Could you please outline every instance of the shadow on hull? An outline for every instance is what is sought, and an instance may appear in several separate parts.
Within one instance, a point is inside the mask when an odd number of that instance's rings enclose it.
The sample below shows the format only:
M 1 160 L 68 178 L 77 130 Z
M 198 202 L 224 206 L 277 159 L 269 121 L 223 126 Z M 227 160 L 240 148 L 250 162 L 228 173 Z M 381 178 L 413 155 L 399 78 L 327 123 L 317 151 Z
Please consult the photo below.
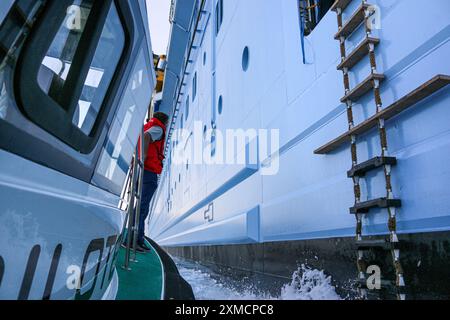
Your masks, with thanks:
M 331 275 L 337 292 L 341 297 L 350 299 L 357 298 L 357 267 L 356 263 L 357 253 L 354 249 L 354 238 L 335 238 L 327 239 L 264 243 L 244 245 L 177 247 L 165 248 L 169 253 L 175 256 L 200 263 L 213 269 L 216 273 L 239 279 L 244 279 L 250 286 L 255 286 L 260 290 L 276 295 L 284 285 L 292 280 L 292 274 L 303 264 L 314 269 L 324 270 L 327 275 Z M 435 233 L 407 234 L 399 236 L 404 245 L 401 252 L 401 256 L 408 292 L 407 299 L 415 300 L 432 299 L 450 299 L 450 232 Z M 379 250 L 374 250 L 364 256 L 367 266 L 376 265 L 380 267 L 382 280 L 395 280 L 395 275 L 390 252 Z M 369 299 L 396 299 L 395 292 L 391 289 L 385 289 L 369 292 Z

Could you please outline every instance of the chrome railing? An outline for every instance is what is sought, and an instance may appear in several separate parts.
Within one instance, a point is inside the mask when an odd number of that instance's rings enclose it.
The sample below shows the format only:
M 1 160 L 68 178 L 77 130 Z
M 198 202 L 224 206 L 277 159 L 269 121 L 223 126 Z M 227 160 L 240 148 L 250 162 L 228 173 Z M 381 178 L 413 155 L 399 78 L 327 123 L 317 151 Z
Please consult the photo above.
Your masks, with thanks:
M 131 169 L 129 174 L 129 178 L 127 178 L 127 183 L 129 183 L 128 192 L 129 198 L 125 225 L 128 224 L 126 231 L 127 233 L 125 259 L 123 269 L 130 271 L 130 262 L 138 262 L 136 259 L 138 233 L 140 214 L 140 207 L 142 192 L 144 171 L 143 152 L 144 148 L 143 129 L 140 138 L 140 147 L 136 146 L 136 151 L 132 163 Z

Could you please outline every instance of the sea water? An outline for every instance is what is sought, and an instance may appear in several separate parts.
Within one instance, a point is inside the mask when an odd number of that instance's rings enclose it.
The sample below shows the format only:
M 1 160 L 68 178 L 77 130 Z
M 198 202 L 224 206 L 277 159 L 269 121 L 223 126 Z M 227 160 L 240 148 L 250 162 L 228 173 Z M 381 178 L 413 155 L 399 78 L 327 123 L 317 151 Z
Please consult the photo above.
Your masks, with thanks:
M 322 271 L 310 268 L 304 264 L 293 272 L 292 279 L 284 285 L 276 295 L 260 291 L 253 287 L 248 285 L 244 286 L 238 281 L 220 275 L 214 272 L 210 269 L 197 263 L 194 263 L 179 259 L 174 259 L 183 278 L 191 285 L 197 300 L 341 300 L 342 298 L 337 294 L 336 289 L 332 284 L 332 278 L 328 276 Z

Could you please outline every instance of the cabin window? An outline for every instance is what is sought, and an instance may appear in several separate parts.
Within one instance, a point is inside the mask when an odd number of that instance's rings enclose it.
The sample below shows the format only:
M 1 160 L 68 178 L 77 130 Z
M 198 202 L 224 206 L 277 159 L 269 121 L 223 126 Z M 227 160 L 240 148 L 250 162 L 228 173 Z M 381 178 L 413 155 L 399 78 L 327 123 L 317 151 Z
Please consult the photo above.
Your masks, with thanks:
M 126 86 L 121 96 L 114 120 L 109 131 L 107 144 L 105 145 L 100 157 L 93 180 L 95 184 L 114 193 L 119 194 L 127 175 L 133 154 L 136 149 L 137 138 L 143 127 L 136 125 L 142 122 L 146 115 L 151 100 L 152 90 L 152 85 L 150 77 L 142 77 L 142 74 L 150 73 L 151 63 L 146 49 L 146 45 L 143 43 L 140 48 L 136 57 L 133 68 L 130 73 Z
M 223 0 L 218 0 L 215 11 L 216 19 L 216 35 L 218 35 L 223 21 Z
M 93 56 L 88 68 L 76 65 L 83 57 L 78 58 L 76 55 L 84 54 L 79 52 L 84 47 L 79 44 L 83 36 L 87 32 L 86 25 L 92 10 L 92 1 L 81 1 L 80 5 L 73 5 L 68 9 L 68 13 L 51 45 L 42 61 L 38 74 L 38 83 L 41 89 L 64 109 L 72 113 L 72 123 L 80 129 L 84 134 L 89 135 L 91 132 L 110 83 L 115 71 L 125 45 L 125 36 L 117 10 L 113 4 L 108 15 Z M 81 90 L 72 90 L 74 82 L 78 82 L 79 87 L 81 78 L 84 79 Z M 74 94 L 78 100 L 75 106 L 75 110 L 70 110 Z
M 197 73 L 195 73 L 193 78 L 192 91 L 192 101 L 194 102 L 196 98 L 197 90 Z
M 24 110 L 32 121 L 82 153 L 89 153 L 91 149 L 89 142 L 97 133 L 103 116 L 107 114 L 104 103 L 125 50 L 126 42 L 125 30 L 114 1 L 72 0 L 64 0 L 53 3 L 49 8 L 48 13 L 51 19 L 44 19 L 45 23 L 32 34 L 24 49 L 23 60 L 19 67 L 21 96 Z
M 312 33 L 312 32 L 326 14 L 329 11 L 335 0 L 298 0 L 299 6 L 300 19 L 303 35 L 307 36 Z

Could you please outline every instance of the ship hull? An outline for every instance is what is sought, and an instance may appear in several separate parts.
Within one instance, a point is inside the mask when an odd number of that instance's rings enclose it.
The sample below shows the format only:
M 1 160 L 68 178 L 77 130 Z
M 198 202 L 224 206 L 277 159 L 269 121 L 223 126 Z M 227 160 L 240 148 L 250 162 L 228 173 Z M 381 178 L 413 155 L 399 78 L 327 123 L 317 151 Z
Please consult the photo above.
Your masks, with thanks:
M 428 272 L 417 268 L 428 259 L 432 275 L 448 265 L 446 238 L 450 229 L 450 170 L 450 129 L 449 120 L 450 87 L 445 85 L 433 91 L 425 84 L 440 75 L 447 81 L 450 74 L 448 59 L 450 52 L 450 21 L 443 13 L 450 9 L 448 1 L 436 1 L 425 16 L 418 1 L 373 0 L 369 2 L 381 10 L 381 27 L 370 34 L 380 40 L 375 49 L 376 68 L 368 55 L 353 65 L 349 73 L 349 88 L 338 66 L 345 59 L 335 38 L 338 28 L 335 12 L 329 11 L 309 35 L 303 36 L 299 23 L 298 1 L 225 1 L 223 22 L 211 1 L 206 1 L 197 26 L 193 46 L 187 61 L 176 66 L 177 57 L 174 43 L 169 47 L 168 70 L 184 81 L 175 82 L 167 75 L 161 105 L 162 111 L 175 111 L 171 129 L 185 129 L 188 134 L 179 139 L 175 133 L 169 140 L 166 167 L 151 208 L 152 214 L 148 227 L 149 235 L 173 253 L 187 258 L 259 273 L 290 277 L 300 264 L 308 262 L 333 272 L 332 263 L 348 272 L 335 275 L 340 283 L 357 277 L 356 251 L 348 248 L 356 240 L 356 221 L 349 209 L 357 203 L 386 196 L 401 200 L 401 207 L 391 211 L 396 217 L 395 229 L 409 250 L 400 254 L 408 284 L 418 281 L 418 288 L 443 297 L 447 295 L 437 279 L 426 280 Z M 251 162 L 247 151 L 264 147 L 260 135 L 239 150 L 247 158 L 244 164 L 204 163 L 173 164 L 172 160 L 179 150 L 196 141 L 196 121 L 215 132 L 229 130 L 279 130 L 279 145 L 270 156 L 260 156 L 255 164 Z M 375 126 L 358 134 L 353 147 L 348 136 L 346 142 L 327 152 L 317 151 L 355 126 L 363 124 L 382 110 L 395 105 L 405 97 L 409 107 L 382 122 L 384 132 Z M 348 173 L 351 167 L 379 156 L 383 153 L 396 158 L 396 165 L 391 167 L 389 186 L 383 168 L 371 171 L 361 178 L 358 191 Z M 387 236 L 389 215 L 387 208 L 372 208 L 363 216 L 361 232 L 364 237 Z M 367 36 L 363 24 L 344 40 L 348 56 Z M 378 90 L 357 91 L 358 87 L 374 71 L 384 76 Z M 361 5 L 361 1 L 350 1 L 343 18 L 345 24 Z M 351 123 L 345 96 L 355 89 Z M 200 136 L 202 147 L 217 145 L 216 138 Z M 263 173 L 271 164 L 278 168 L 274 174 Z M 420 99 L 407 99 L 418 90 L 423 94 Z M 388 250 L 380 261 L 392 263 Z M 384 134 L 387 139 L 387 147 L 380 142 Z M 172 32 L 174 38 L 178 31 L 175 25 Z M 312 257 L 304 251 L 316 253 Z
M 171 247 L 165 249 L 172 255 L 188 260 L 198 262 L 213 269 L 216 273 L 241 280 L 245 278 L 252 290 L 258 290 L 275 296 L 279 295 L 284 285 L 291 283 L 294 271 L 301 270 L 302 265 L 308 268 L 323 270 L 326 275 L 330 276 L 338 294 L 344 298 L 357 298 L 357 268 L 356 259 L 357 255 L 354 249 L 354 238 L 338 238 L 274 242 L 255 244 L 220 246 Z M 441 299 L 446 300 L 450 298 L 450 261 L 449 257 L 450 249 L 450 232 L 404 234 L 399 238 L 407 243 L 402 252 L 402 264 L 405 271 L 405 280 L 408 285 L 409 299 Z M 395 274 L 390 256 L 383 252 L 377 251 L 366 258 L 367 265 L 378 265 L 381 270 L 381 279 L 395 281 Z M 395 292 L 388 289 L 369 291 L 374 298 L 395 299 Z

